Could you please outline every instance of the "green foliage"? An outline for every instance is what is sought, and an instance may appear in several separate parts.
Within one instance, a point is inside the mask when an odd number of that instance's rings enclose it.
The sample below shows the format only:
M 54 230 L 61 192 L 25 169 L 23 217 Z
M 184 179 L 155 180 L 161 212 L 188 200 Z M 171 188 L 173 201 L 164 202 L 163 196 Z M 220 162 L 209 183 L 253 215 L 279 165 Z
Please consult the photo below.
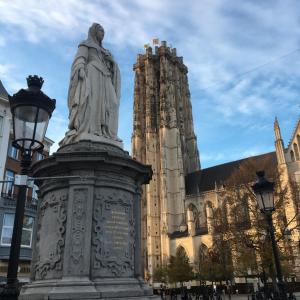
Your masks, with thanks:
M 156 268 L 153 274 L 153 281 L 156 282 L 161 282 L 166 283 L 168 279 L 168 268 L 163 266 Z
M 240 245 L 237 253 L 236 254 L 236 264 L 235 273 L 237 276 L 246 277 L 250 275 L 257 274 L 258 272 L 256 258 L 254 250 L 244 246 Z M 251 272 L 249 275 L 249 271 Z
M 233 270 L 231 257 L 231 253 L 230 249 L 228 245 L 225 241 L 218 240 L 211 249 L 208 250 L 205 257 L 202 257 L 199 262 L 198 269 L 196 276 L 199 280 L 203 280 L 203 281 L 207 280 L 216 282 L 221 281 L 231 280 L 233 277 Z
M 167 270 L 168 275 L 168 279 L 170 283 L 183 282 L 191 280 L 194 276 L 192 267 L 190 266 L 189 259 L 183 247 L 179 247 L 176 252 L 176 256 L 171 256 Z

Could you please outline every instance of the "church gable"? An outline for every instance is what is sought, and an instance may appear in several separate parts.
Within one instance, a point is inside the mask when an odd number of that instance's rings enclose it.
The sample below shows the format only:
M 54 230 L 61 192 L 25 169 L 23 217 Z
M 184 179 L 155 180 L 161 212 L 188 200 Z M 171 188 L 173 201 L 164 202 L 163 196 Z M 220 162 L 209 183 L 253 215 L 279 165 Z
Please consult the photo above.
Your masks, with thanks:
M 1 81 L 0 79 L 0 99 L 7 100 L 8 102 L 8 94 Z
M 285 154 L 287 162 L 289 162 L 300 161 L 300 119 L 298 119 L 298 121 L 291 138 L 288 146 L 286 150 L 285 148 Z

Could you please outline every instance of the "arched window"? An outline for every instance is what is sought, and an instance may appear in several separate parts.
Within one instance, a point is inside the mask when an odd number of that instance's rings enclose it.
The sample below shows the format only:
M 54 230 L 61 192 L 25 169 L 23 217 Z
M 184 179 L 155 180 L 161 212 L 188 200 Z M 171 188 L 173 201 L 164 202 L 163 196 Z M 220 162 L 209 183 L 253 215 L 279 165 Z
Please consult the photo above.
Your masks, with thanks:
M 189 257 L 184 247 L 180 245 L 180 246 L 177 247 L 176 252 L 176 257 L 180 258 L 181 260 L 189 262 Z
M 240 197 L 239 202 L 236 204 L 234 212 L 234 215 L 236 226 L 241 227 L 245 227 L 245 228 L 249 227 L 250 223 L 249 207 L 248 200 L 248 196 L 246 195 L 242 195 L 244 196 Z
M 214 228 L 216 232 L 220 232 L 228 229 L 227 210 L 227 201 L 224 200 L 222 204 L 218 207 L 213 210 L 213 214 L 214 220 L 213 218 Z
M 296 160 L 300 160 L 298 146 L 295 142 L 293 145 L 293 147 L 294 151 Z
M 294 152 L 293 150 L 290 151 L 291 161 L 294 162 L 295 161 L 295 157 Z
M 208 258 L 209 252 L 208 248 L 205 244 L 201 244 L 199 248 L 198 255 L 199 262 L 200 264 L 206 262 Z

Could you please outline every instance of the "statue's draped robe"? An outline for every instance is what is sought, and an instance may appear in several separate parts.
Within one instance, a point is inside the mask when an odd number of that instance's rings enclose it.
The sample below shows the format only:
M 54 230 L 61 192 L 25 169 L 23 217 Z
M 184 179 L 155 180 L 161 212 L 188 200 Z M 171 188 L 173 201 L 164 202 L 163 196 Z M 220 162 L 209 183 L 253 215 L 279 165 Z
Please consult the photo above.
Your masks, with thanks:
M 90 38 L 80 44 L 72 66 L 70 83 L 68 95 L 69 119 L 69 131 L 62 143 L 65 144 L 73 141 L 78 136 L 94 136 L 102 136 L 117 140 L 119 101 L 120 103 L 120 74 L 118 66 L 114 61 L 110 53 Z M 81 71 L 83 78 L 78 75 L 81 68 L 84 72 Z

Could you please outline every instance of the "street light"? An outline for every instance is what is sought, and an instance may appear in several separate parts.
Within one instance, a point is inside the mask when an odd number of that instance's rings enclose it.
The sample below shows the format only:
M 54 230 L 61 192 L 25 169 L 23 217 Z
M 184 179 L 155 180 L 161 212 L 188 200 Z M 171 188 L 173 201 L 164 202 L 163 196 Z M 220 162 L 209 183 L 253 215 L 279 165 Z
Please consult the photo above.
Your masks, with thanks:
M 8 96 L 12 115 L 13 125 L 13 145 L 21 151 L 21 176 L 18 176 L 18 183 L 16 179 L 14 184 L 19 186 L 19 190 L 17 198 L 13 232 L 11 241 L 9 261 L 8 260 L 7 282 L 1 294 L 1 299 L 17 299 L 19 294 L 17 274 L 18 270 L 22 231 L 27 189 L 27 177 L 32 159 L 33 152 L 43 150 L 43 142 L 48 124 L 50 118 L 55 107 L 56 99 L 51 99 L 41 91 L 44 79 L 35 75 L 27 78 L 28 89 L 22 89 L 12 96 Z
M 280 263 L 279 254 L 275 238 L 274 227 L 273 225 L 272 214 L 275 209 L 274 200 L 274 183 L 268 181 L 265 177 L 265 171 L 260 171 L 256 173 L 258 177 L 258 181 L 252 187 L 253 190 L 256 196 L 256 199 L 261 212 L 265 215 L 268 224 L 270 237 L 271 241 L 274 258 L 278 282 L 277 284 L 280 295 L 280 299 L 287 299 L 286 295 L 285 286 L 283 281 L 283 277 Z

